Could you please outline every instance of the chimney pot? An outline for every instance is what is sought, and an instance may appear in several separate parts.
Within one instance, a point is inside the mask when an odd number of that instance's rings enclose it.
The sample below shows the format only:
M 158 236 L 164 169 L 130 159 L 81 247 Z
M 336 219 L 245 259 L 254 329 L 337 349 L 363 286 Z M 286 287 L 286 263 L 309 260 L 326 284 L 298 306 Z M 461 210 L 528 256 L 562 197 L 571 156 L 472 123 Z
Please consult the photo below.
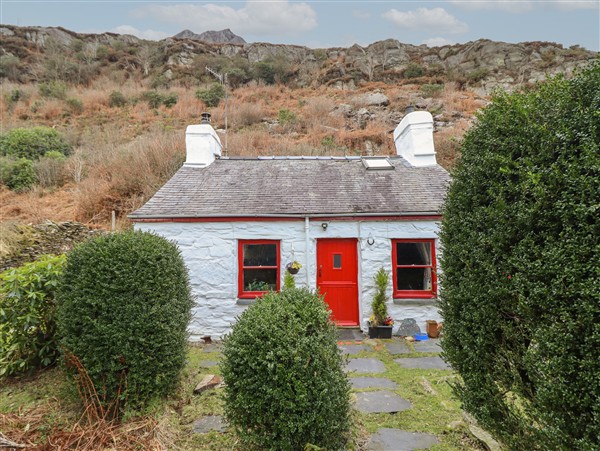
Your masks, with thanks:
M 202 114 L 201 112 L 201 124 L 209 124 L 211 121 L 211 114 L 207 112 L 203 112 Z

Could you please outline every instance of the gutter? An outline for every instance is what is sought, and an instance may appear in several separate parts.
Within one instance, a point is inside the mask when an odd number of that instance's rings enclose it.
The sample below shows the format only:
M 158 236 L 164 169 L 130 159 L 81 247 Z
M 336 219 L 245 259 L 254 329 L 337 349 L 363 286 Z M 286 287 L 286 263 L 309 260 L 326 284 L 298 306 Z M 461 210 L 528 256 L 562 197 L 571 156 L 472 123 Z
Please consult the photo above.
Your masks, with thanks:
M 170 220 L 185 219 L 191 222 L 196 219 L 199 221 L 206 221 L 224 219 L 232 220 L 233 219 L 248 220 L 264 218 L 267 219 L 273 219 L 277 218 L 284 219 L 300 219 L 347 218 L 365 218 L 374 217 L 383 218 L 406 217 L 415 218 L 419 217 L 437 219 L 441 218 L 440 212 L 408 212 L 400 213 L 396 212 L 394 213 L 331 213 L 311 214 L 310 217 L 303 214 L 267 214 L 245 215 L 220 214 L 201 216 L 179 215 L 150 215 L 145 214 L 139 215 L 131 214 L 127 216 L 131 221 L 141 220 L 139 221 L 150 220 L 161 220 L 166 221 Z

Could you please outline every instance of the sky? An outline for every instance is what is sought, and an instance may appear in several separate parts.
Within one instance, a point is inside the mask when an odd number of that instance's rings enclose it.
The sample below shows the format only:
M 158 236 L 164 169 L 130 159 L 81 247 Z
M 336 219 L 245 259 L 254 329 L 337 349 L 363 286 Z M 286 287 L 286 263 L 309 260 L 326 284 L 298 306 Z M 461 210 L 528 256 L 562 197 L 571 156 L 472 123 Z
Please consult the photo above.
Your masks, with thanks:
M 115 32 L 156 40 L 172 36 L 185 29 L 198 33 L 229 28 L 248 42 L 264 42 L 303 45 L 313 48 L 346 47 L 356 44 L 364 46 L 377 41 L 391 38 L 407 44 L 436 46 L 485 39 L 514 43 L 529 41 L 547 41 L 559 43 L 566 47 L 577 45 L 596 51 L 600 51 L 600 0 L 513 0 L 357 1 L 321 0 L 307 1 L 267 0 L 198 2 L 173 0 L 162 1 L 78 0 L 63 1 L 47 0 L 0 0 L 0 23 L 24 26 L 60 26 L 73 31 L 87 33 Z

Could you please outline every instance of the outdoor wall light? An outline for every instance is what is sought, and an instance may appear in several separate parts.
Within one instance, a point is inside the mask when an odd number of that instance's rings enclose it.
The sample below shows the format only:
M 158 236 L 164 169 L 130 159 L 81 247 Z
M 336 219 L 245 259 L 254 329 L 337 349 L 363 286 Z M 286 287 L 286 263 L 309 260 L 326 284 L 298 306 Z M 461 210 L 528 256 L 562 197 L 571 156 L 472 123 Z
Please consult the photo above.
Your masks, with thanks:
M 324 232 L 325 231 L 326 231 L 328 227 L 328 223 L 324 222 L 321 225 L 321 226 Z
M 375 240 L 372 235 L 371 233 L 370 233 L 367 239 L 367 241 L 366 239 L 368 245 L 373 245 L 375 241 Z

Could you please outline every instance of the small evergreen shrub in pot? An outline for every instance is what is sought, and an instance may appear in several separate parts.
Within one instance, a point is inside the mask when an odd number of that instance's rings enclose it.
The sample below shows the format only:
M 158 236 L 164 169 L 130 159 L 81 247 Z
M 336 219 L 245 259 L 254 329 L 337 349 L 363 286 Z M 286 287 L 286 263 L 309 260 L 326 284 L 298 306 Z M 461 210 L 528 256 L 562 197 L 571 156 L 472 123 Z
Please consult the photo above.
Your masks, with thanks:
M 192 303 L 187 272 L 179 251 L 175 244 L 154 234 L 143 232 L 128 232 L 104 236 L 87 241 L 76 247 L 70 254 L 65 268 L 63 282 L 58 294 L 59 308 L 58 322 L 66 358 L 72 353 L 83 364 L 105 406 L 111 405 L 118 397 L 121 407 L 124 403 L 133 409 L 142 408 L 152 399 L 166 394 L 177 386 L 179 374 L 185 363 L 187 344 L 187 329 Z
M 231 333 L 225 340 L 221 370 L 226 385 L 224 391 L 226 417 L 246 449 L 303 450 L 308 443 L 333 450 L 342 449 L 346 443 L 350 426 L 350 386 L 342 367 L 343 359 L 336 343 L 335 327 L 330 320 L 328 310 L 323 300 L 316 294 L 306 289 L 289 288 L 279 293 L 267 293 L 259 299 L 240 316 Z

